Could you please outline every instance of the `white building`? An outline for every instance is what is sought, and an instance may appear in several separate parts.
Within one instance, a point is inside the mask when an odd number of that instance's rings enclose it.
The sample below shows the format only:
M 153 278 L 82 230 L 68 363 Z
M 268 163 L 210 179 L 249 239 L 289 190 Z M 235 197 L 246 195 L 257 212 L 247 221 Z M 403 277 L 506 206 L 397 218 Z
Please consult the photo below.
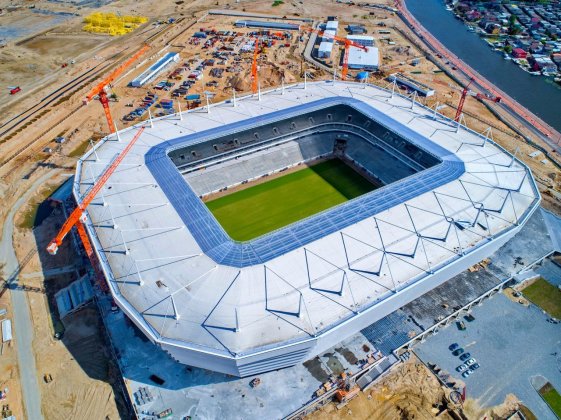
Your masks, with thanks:
M 331 56 L 333 47 L 333 42 L 326 42 L 324 41 L 320 43 L 318 50 L 318 58 L 328 58 Z
M 378 48 L 374 47 L 367 47 L 367 51 L 357 47 L 351 46 L 349 47 L 348 64 L 349 69 L 362 69 L 366 70 L 373 71 L 377 70 L 379 66 L 379 52 Z
M 367 47 L 374 46 L 375 44 L 374 38 L 370 36 L 364 35 L 351 35 L 347 36 L 347 39 L 359 44 Z

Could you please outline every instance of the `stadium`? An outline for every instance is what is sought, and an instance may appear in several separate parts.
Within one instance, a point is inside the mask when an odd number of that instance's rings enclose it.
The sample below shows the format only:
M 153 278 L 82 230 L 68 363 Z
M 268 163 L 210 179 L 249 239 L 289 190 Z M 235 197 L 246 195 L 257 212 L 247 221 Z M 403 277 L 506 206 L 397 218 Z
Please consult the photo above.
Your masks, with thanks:
M 181 363 L 242 377 L 286 367 L 308 360 L 437 286 L 493 253 L 515 235 L 539 205 L 540 197 L 530 170 L 518 159 L 493 142 L 490 133 L 481 135 L 408 98 L 372 85 L 330 81 L 294 85 L 144 122 L 144 131 L 87 211 L 86 227 L 115 302 L 147 337 Z M 78 162 L 74 188 L 77 202 L 138 132 L 139 124 L 103 139 Z

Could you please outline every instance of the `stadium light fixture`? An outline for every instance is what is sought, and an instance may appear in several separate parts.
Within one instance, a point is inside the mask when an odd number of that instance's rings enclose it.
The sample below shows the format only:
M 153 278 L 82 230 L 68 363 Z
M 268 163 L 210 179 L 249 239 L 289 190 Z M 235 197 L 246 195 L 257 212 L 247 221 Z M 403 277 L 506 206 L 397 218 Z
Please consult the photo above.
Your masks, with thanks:
M 179 98 L 178 100 L 178 111 L 179 117 L 182 122 L 183 119 L 182 112 Z

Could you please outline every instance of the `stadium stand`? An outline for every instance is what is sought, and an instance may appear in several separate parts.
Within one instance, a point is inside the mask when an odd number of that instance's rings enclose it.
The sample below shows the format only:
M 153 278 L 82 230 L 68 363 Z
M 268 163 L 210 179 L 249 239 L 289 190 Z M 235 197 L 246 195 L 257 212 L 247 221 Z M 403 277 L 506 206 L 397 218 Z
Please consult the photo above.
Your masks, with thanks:
M 304 115 L 291 121 L 291 127 L 302 127 L 306 123 L 313 126 L 304 128 L 296 133 L 281 134 L 281 130 L 275 124 L 266 138 L 266 130 L 260 127 L 260 131 L 249 130 L 225 138 L 215 139 L 192 146 L 189 154 L 185 149 L 175 150 L 169 154 L 197 195 L 201 197 L 245 183 L 303 163 L 330 156 L 334 154 L 366 172 L 369 177 L 384 185 L 400 180 L 428 167 L 434 166 L 439 160 L 371 120 L 361 126 L 351 122 L 357 118 L 350 118 L 350 111 L 346 111 L 348 123 L 334 122 L 316 124 L 316 117 Z M 336 141 L 341 142 L 338 150 L 334 150 Z M 190 159 L 193 163 L 182 163 Z M 248 132 L 253 132 L 253 140 Z M 284 132 L 286 127 L 281 127 Z
M 319 141 L 314 137 L 296 139 L 277 146 L 264 149 L 247 155 L 233 157 L 219 165 L 215 165 L 207 168 L 185 174 L 185 178 L 196 193 L 201 196 L 240 184 L 246 181 L 250 181 L 296 165 L 330 155 L 334 144 L 333 140 Z

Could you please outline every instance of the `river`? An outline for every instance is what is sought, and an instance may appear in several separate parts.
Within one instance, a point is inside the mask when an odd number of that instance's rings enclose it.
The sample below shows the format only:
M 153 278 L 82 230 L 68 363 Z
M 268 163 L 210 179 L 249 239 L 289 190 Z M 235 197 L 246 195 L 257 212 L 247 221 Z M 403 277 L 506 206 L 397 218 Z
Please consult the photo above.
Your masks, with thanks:
M 477 34 L 469 32 L 463 22 L 457 19 L 452 12 L 446 10 L 443 0 L 405 0 L 406 5 L 411 14 L 446 47 L 484 77 L 557 130 L 561 132 L 561 87 L 554 83 L 552 79 L 539 76 L 533 76 L 525 72 L 509 60 L 504 60 L 501 53 L 495 52 Z

